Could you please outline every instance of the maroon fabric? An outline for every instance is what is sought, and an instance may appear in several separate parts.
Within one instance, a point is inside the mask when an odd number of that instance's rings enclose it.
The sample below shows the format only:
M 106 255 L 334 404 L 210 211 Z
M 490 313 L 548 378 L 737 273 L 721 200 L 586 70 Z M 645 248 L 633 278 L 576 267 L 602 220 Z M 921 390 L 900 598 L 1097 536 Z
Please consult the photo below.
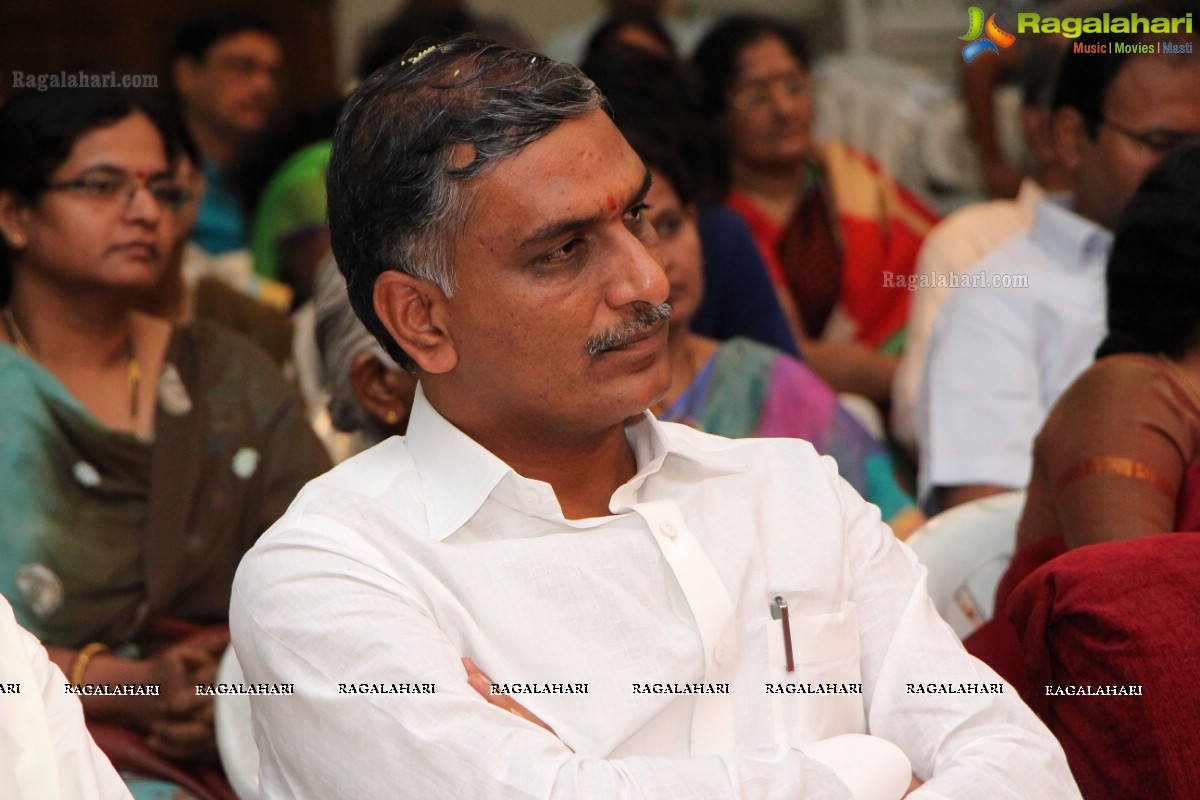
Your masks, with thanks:
M 1176 518 L 1176 531 L 1200 531 L 1200 461 L 1191 465 L 1185 474 L 1177 503 Z
M 1051 561 L 1020 583 L 1012 593 L 1007 610 L 1025 653 L 1025 671 L 1034 687 L 1030 704 L 1060 740 L 1085 799 L 1096 800 L 1135 798 L 1196 798 L 1200 781 L 1200 647 L 1200 537 L 1192 533 L 1172 533 L 1077 548 Z M 1046 686 L 1102 686 L 1143 685 L 1142 696 L 1050 696 Z
M 998 585 L 995 597 L 993 618 L 964 640 L 964 647 L 971 654 L 987 664 L 1014 687 L 1027 704 L 1031 704 L 1031 687 L 1024 671 L 1024 654 L 1016 632 L 1005 611 L 1012 590 L 1028 576 L 1044 564 L 1065 552 L 1065 545 L 1061 539 L 1046 539 L 1036 543 L 1016 554 Z
M 1024 673 L 1023 652 L 1013 627 L 1004 616 L 995 616 L 963 640 L 963 644 L 968 653 L 984 662 L 1006 681 L 1013 686 L 1028 704 L 1028 688 Z
M 842 291 L 842 256 L 835 237 L 835 225 L 823 187 L 818 185 L 805 193 L 784 230 L 779 243 L 779 261 L 792 299 L 796 307 L 807 336 L 814 339 L 820 338 Z

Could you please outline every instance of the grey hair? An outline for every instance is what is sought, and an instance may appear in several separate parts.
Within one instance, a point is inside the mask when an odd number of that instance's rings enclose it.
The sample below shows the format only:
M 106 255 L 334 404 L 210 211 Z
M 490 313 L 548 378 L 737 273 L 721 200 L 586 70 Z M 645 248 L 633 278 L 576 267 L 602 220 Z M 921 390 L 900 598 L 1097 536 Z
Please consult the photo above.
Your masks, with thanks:
M 379 344 L 358 318 L 350 305 L 345 282 L 332 257 L 328 257 L 319 265 L 314 287 L 315 337 L 321 364 L 322 378 L 329 396 L 327 407 L 333 427 L 342 432 L 363 431 L 371 441 L 381 441 L 387 434 L 377 419 L 364 408 L 351 381 L 350 368 L 356 356 L 365 351 L 376 351 L 383 364 L 399 369 L 395 362 L 382 351 Z
M 368 78 L 348 100 L 335 134 L 327 181 L 331 243 L 338 264 L 345 277 L 352 307 L 395 361 L 413 371 L 416 363 L 394 342 L 374 311 L 374 284 L 381 273 L 394 269 L 433 283 L 450 297 L 456 285 L 449 250 L 467 215 L 471 179 L 549 133 L 562 122 L 602 109 L 603 99 L 594 83 L 576 68 L 535 53 L 467 37 L 419 51 L 415 48 Z

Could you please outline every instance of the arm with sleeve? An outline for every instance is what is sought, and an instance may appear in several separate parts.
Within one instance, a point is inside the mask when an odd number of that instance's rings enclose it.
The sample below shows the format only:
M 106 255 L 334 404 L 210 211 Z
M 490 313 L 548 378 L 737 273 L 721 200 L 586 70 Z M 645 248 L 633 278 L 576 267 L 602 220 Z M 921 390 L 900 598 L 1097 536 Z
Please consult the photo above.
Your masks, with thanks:
M 1033 440 L 1045 417 L 1037 356 L 1039 339 L 1033 306 L 1022 303 L 1011 291 L 974 288 L 954 291 L 939 313 L 928 353 L 918 403 L 920 456 L 925 477 L 921 492 L 937 487 L 989 484 L 1017 488 L 1024 486 L 1029 478 Z

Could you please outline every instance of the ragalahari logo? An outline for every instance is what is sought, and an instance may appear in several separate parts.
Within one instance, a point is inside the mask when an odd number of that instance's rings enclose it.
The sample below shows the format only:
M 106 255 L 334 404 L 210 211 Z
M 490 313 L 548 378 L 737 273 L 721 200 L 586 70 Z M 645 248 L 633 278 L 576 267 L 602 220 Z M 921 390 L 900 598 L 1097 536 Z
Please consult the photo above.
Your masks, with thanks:
M 969 31 L 959 39 L 969 42 L 963 49 L 962 54 L 965 62 L 969 63 L 981 54 L 988 52 L 999 54 L 999 48 L 1008 48 L 1016 41 L 1016 37 L 1000 28 L 995 21 L 995 14 L 990 15 L 984 23 L 984 13 L 981 8 L 973 6 L 969 8 Z

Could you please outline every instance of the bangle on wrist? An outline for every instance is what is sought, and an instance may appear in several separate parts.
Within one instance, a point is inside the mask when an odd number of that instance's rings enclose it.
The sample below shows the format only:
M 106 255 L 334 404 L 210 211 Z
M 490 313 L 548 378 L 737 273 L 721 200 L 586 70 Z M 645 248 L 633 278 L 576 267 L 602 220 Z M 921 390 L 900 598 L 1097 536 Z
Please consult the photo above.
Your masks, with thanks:
M 111 653 L 110 647 L 98 642 L 93 642 L 80 649 L 75 656 L 70 665 L 70 680 L 72 685 L 77 686 L 83 684 L 87 668 L 94 657 L 98 655 L 106 655 Z

